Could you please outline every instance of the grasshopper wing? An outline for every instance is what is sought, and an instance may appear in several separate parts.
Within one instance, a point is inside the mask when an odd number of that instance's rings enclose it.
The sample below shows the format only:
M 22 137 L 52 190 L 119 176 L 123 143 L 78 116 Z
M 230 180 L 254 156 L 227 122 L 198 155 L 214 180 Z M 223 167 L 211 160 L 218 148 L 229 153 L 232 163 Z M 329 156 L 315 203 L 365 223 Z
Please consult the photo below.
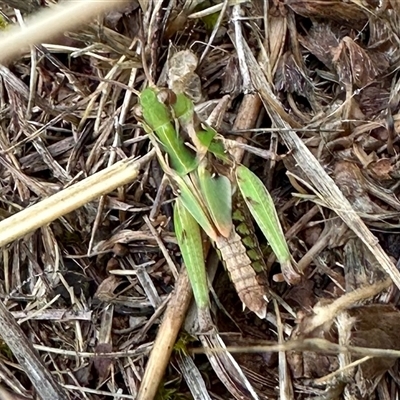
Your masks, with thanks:
M 293 284 L 298 282 L 300 278 L 300 274 L 294 269 L 290 252 L 271 196 L 259 178 L 247 168 L 241 165 L 237 167 L 236 172 L 238 186 L 253 217 L 256 221 L 271 247 L 281 265 L 282 271 L 286 281 Z

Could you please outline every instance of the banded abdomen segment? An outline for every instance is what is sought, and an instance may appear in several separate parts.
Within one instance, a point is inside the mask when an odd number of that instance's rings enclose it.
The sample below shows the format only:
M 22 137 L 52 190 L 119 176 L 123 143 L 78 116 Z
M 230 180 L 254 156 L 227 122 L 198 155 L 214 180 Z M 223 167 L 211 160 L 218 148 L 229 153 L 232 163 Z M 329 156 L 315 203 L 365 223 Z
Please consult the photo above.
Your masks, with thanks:
M 247 253 L 252 262 L 252 266 L 256 273 L 260 282 L 266 285 L 268 284 L 267 269 L 264 258 L 264 254 L 260 248 L 257 236 L 256 235 L 252 218 L 250 213 L 240 192 L 236 191 L 232 201 L 233 211 L 232 219 L 237 233 L 238 233 L 241 238 L 243 243 L 247 250 Z
M 234 285 L 239 297 L 246 307 L 247 307 L 261 318 L 265 318 L 267 304 L 266 299 L 267 293 L 267 289 L 265 285 L 259 282 L 257 274 L 252 265 L 252 260 L 249 255 L 247 249 L 242 240 L 241 236 L 233 228 L 230 237 L 227 239 L 220 236 L 215 243 L 216 248 L 219 253 L 220 258 L 229 274 L 231 280 Z

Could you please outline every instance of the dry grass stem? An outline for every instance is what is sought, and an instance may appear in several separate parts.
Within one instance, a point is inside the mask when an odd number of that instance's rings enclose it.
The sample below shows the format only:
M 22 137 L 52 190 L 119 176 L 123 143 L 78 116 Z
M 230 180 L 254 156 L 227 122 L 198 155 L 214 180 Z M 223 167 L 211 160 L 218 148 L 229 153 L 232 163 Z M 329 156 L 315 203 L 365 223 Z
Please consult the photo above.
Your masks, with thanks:
M 152 159 L 155 151 L 152 151 L 139 160 L 133 159 L 128 159 L 121 161 L 106 169 L 101 171 L 70 187 L 47 198 L 41 202 L 14 215 L 0 222 L 0 246 L 3 246 L 61 217 L 80 207 L 90 201 L 121 186 L 130 182 L 136 178 L 142 165 Z
M 186 271 L 182 271 L 176 286 L 176 290 L 167 307 L 166 311 L 150 356 L 137 398 L 139 400 L 150 400 L 154 399 L 165 372 L 165 370 L 169 362 L 169 358 L 173 350 L 173 347 L 183 322 L 192 297 L 192 292 Z
M 47 41 L 57 35 L 66 31 L 81 27 L 84 24 L 91 20 L 100 13 L 114 9 L 123 4 L 124 0 L 109 1 L 87 0 L 76 0 L 67 3 L 62 6 L 57 6 L 41 12 L 32 19 L 24 29 L 18 28 L 14 28 L 7 31 L 0 40 L 0 44 L 2 51 L 0 58 L 2 62 L 8 61 L 13 58 L 21 54 L 21 49 L 27 49 L 27 46 L 36 44 Z

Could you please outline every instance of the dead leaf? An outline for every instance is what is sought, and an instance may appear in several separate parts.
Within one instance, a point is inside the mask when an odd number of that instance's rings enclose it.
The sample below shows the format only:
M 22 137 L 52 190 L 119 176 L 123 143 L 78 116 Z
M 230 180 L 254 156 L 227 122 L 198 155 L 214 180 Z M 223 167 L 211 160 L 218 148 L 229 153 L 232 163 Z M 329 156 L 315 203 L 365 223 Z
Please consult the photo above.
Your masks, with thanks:
M 94 356 L 93 364 L 95 369 L 98 374 L 99 379 L 99 383 L 103 383 L 105 379 L 107 379 L 110 373 L 113 362 L 112 358 L 99 355 Z M 108 343 L 99 343 L 95 349 L 95 353 L 112 353 L 112 345 Z

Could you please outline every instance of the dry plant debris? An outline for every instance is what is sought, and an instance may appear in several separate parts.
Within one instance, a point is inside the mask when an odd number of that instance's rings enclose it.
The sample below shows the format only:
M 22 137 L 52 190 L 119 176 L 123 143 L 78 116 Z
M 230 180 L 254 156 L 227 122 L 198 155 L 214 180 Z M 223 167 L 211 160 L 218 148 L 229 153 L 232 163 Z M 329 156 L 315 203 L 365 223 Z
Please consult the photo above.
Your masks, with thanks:
M 294 0 L 212 1 L 125 1 L 119 10 L 105 2 L 88 1 L 83 15 L 63 13 L 56 1 L 0 1 L 2 27 L 0 65 L 0 260 L 0 335 L 0 399 L 219 399 L 223 398 L 296 399 L 391 399 L 399 396 L 398 334 L 400 274 L 397 267 L 400 256 L 399 226 L 399 77 L 400 9 L 397 1 Z M 171 72 L 169 61 L 179 50 L 191 51 L 200 62 L 187 72 L 199 117 L 211 124 L 214 117 L 238 159 L 255 171 L 272 193 L 301 280 L 288 286 L 267 243 L 260 242 L 268 268 L 268 283 L 274 295 L 263 321 L 244 309 L 213 252 L 205 242 L 216 335 L 198 334 L 196 310 L 172 225 L 173 197 L 147 136 L 132 113 L 140 92 L 149 85 L 166 86 Z M 30 22 L 32 14 L 48 14 L 44 24 Z M 104 3 L 96 15 L 88 11 L 94 3 Z

